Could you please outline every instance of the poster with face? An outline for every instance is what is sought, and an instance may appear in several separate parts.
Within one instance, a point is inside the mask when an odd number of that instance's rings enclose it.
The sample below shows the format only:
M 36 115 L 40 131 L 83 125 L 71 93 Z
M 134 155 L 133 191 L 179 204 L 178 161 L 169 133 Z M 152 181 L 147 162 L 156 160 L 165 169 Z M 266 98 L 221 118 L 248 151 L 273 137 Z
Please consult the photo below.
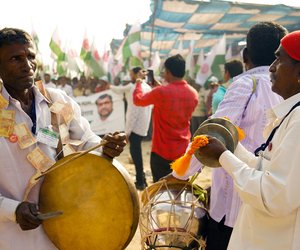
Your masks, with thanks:
M 125 127 L 125 115 L 124 106 L 123 95 L 119 95 L 114 93 L 110 90 L 106 90 L 89 96 L 81 96 L 75 98 L 76 102 L 80 105 L 82 116 L 86 118 L 89 122 L 91 126 L 92 131 L 98 135 L 103 135 L 108 133 L 112 133 L 116 131 L 124 131 Z

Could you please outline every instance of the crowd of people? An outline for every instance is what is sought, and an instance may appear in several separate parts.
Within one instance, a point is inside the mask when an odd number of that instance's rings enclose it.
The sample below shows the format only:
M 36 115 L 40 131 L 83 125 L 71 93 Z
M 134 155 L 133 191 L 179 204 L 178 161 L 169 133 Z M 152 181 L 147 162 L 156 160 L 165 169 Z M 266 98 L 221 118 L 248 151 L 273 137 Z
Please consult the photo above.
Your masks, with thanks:
M 46 88 L 56 88 L 64 90 L 70 97 L 86 96 L 103 91 L 109 89 L 110 84 L 106 75 L 100 78 L 94 77 L 86 77 L 83 75 L 79 77 L 70 78 L 66 76 L 60 76 L 56 79 L 49 73 L 45 73 L 40 76 L 43 81 Z M 115 78 L 114 84 L 118 86 L 121 83 L 117 81 L 120 78 Z M 125 81 L 125 84 L 129 82 L 130 81 Z
M 150 163 L 154 183 L 163 178 L 167 180 L 186 180 L 204 167 L 194 156 L 184 176 L 171 169 L 169 164 L 184 154 L 189 147 L 192 135 L 203 121 L 210 117 L 226 117 L 245 132 L 245 139 L 239 142 L 234 153 L 227 150 L 223 143 L 208 135 L 209 143 L 198 150 L 200 155 L 213 157 L 219 161 L 222 167 L 213 169 L 209 211 L 210 218 L 207 231 L 206 250 L 237 249 L 300 249 L 300 240 L 297 233 L 300 228 L 299 216 L 300 204 L 298 196 L 299 148 L 297 137 L 300 127 L 300 31 L 289 33 L 283 26 L 270 22 L 262 22 L 252 26 L 247 33 L 246 46 L 242 51 L 243 61 L 233 60 L 225 63 L 223 80 L 212 76 L 208 81 L 208 89 L 195 85 L 191 79 L 185 80 L 185 60 L 179 53 L 166 59 L 163 66 L 162 83 L 156 79 L 149 85 L 147 81 L 147 71 L 139 67 L 131 69 L 130 78 L 124 85 L 119 78 L 114 79 L 114 84 L 110 84 L 107 78 L 75 78 L 59 77 L 55 82 L 48 73 L 42 76 L 46 90 L 34 85 L 34 73 L 36 69 L 35 52 L 32 39 L 26 32 L 18 29 L 0 29 L 0 70 L 1 84 L 0 107 L 0 141 L 1 145 L 0 184 L 0 249 L 24 249 L 24 244 L 29 249 L 56 249 L 39 226 L 42 222 L 38 217 L 38 199 L 40 184 L 35 187 L 28 200 L 23 201 L 23 195 L 29 180 L 36 172 L 37 160 L 44 162 L 53 162 L 57 157 L 57 152 L 54 147 L 34 139 L 44 128 L 61 135 L 60 125 L 66 126 L 70 139 L 83 140 L 75 150 L 87 149 L 103 140 L 92 132 L 89 123 L 81 116 L 79 107 L 71 97 L 86 96 L 109 89 L 126 96 L 127 107 L 125 133 L 118 132 L 103 136 L 107 142 L 100 151 L 104 157 L 113 158 L 121 153 L 126 144 L 126 136 L 130 146 L 130 152 L 136 168 L 136 189 L 143 190 L 147 185 L 143 165 L 141 141 L 147 136 L 152 113 L 152 143 Z M 65 112 L 53 111 L 53 106 L 57 101 L 66 110 L 74 110 L 67 116 Z M 50 111 L 62 117 L 61 124 L 54 124 Z M 40 156 L 28 157 L 39 148 Z M 19 229 L 30 230 L 25 233 Z

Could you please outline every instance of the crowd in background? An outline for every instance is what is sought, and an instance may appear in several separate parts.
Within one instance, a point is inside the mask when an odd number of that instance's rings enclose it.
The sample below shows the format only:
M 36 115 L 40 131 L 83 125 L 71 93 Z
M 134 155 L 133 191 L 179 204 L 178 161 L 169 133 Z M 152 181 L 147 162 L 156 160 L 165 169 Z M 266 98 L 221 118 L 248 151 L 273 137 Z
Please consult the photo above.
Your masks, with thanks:
M 198 93 L 198 104 L 193 112 L 191 121 L 190 122 L 190 128 L 191 134 L 194 134 L 200 124 L 213 114 L 217 108 L 218 104 L 222 101 L 226 91 L 232 81 L 233 77 L 237 76 L 243 72 L 243 63 L 239 60 L 232 60 L 225 63 L 224 68 L 224 75 L 222 80 L 212 75 L 204 86 L 196 83 L 194 79 L 192 79 L 186 75 L 185 79 Z M 46 88 L 50 87 L 53 88 L 58 88 L 63 90 L 71 97 L 87 96 L 110 89 L 117 94 L 120 94 L 124 96 L 125 114 L 127 109 L 127 103 L 129 98 L 130 90 L 133 84 L 129 75 L 126 75 L 122 78 L 118 76 L 114 78 L 112 82 L 110 82 L 107 76 L 97 77 L 86 77 L 83 75 L 79 77 L 70 78 L 65 76 L 59 76 L 57 79 L 53 77 L 48 73 L 44 73 L 41 77 Z M 157 79 L 164 82 L 161 76 L 158 76 Z M 150 130 L 150 134 L 146 137 L 151 139 L 151 127 Z

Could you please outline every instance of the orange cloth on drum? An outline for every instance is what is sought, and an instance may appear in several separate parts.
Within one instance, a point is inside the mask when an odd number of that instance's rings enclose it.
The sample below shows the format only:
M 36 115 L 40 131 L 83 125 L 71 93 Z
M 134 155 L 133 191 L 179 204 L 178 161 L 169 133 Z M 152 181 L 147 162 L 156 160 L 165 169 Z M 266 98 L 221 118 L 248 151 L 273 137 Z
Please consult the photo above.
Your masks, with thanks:
M 172 163 L 171 164 L 171 168 L 175 171 L 177 175 L 182 176 L 184 175 L 189 166 L 192 156 L 198 148 L 206 146 L 209 142 L 209 139 L 204 135 L 200 135 L 195 137 L 194 137 L 189 150 L 181 157 L 177 159 Z

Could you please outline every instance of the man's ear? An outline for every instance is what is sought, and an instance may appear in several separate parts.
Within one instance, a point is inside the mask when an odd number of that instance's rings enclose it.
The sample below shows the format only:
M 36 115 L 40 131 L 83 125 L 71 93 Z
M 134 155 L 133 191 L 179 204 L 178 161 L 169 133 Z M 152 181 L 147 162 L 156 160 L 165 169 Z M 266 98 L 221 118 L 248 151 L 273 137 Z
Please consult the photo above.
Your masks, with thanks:
M 246 46 L 243 50 L 243 51 L 242 55 L 244 64 L 248 64 L 249 62 L 249 56 L 247 47 Z

